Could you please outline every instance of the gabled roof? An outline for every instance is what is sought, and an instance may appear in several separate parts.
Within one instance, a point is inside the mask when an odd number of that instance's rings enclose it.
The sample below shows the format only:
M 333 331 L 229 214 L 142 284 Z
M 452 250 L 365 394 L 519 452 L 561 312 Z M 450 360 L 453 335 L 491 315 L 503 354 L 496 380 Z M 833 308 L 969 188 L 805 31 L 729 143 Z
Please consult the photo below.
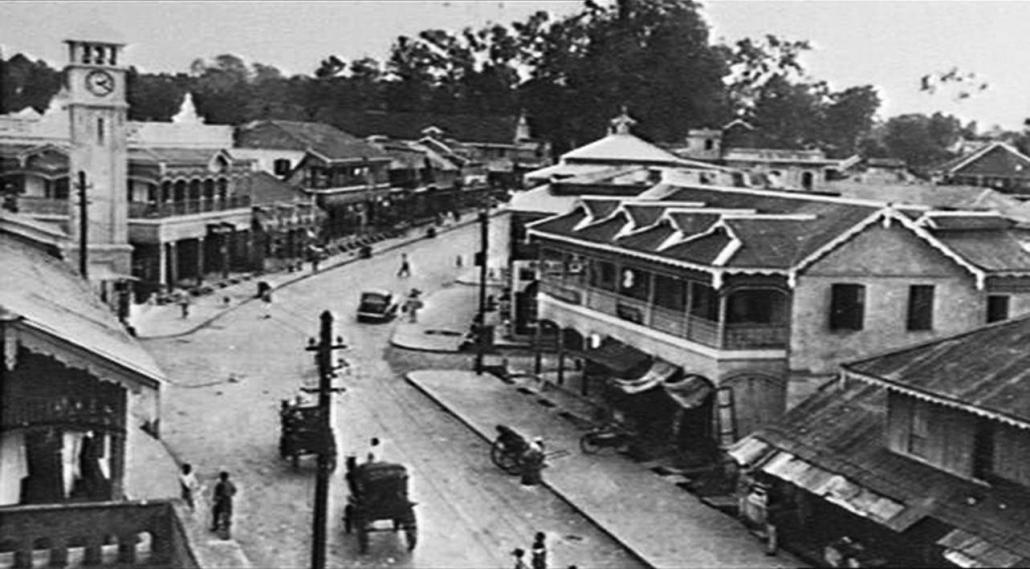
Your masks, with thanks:
M 945 338 L 898 350 L 842 366 L 844 370 L 860 378 L 925 399 L 994 418 L 1030 430 L 1030 317 L 1021 317 Z
M 156 383 L 163 382 L 164 375 L 148 352 L 125 331 L 109 308 L 99 300 L 89 284 L 75 274 L 65 262 L 6 235 L 0 234 L 0 308 L 21 318 L 25 326 L 84 350 L 119 367 Z
M 177 148 L 155 147 L 141 147 L 137 148 L 129 148 L 129 162 L 172 165 L 208 165 L 215 157 L 222 156 L 231 163 L 234 159 L 227 150 L 216 148 Z
M 999 141 L 995 141 L 968 154 L 950 160 L 938 166 L 935 170 L 947 174 L 957 174 L 962 170 L 972 167 L 975 163 L 984 159 L 994 153 L 1002 153 L 1005 157 L 1003 164 L 990 165 L 984 174 L 1012 175 L 1014 170 L 1021 177 L 1030 177 L 1030 158 L 1009 144 Z M 991 172 L 989 168 L 996 168 L 1003 165 L 1003 171 Z
M 371 160 L 384 161 L 390 158 L 385 152 L 359 138 L 327 124 L 312 122 L 273 120 L 253 122 L 238 128 L 235 141 L 240 148 L 272 148 L 314 152 L 327 161 L 352 161 Z
M 737 442 L 728 452 L 739 462 L 797 485 L 865 518 L 898 532 L 905 532 L 927 516 L 982 540 L 975 555 L 978 567 L 1024 567 L 1030 565 L 1030 539 L 1024 529 L 1030 526 L 1030 495 L 1023 491 L 1014 492 L 998 486 L 983 486 L 890 451 L 884 444 L 887 402 L 886 389 L 855 380 L 838 389 L 837 382 L 831 383 L 790 411 L 778 422 L 764 427 Z
M 561 155 L 561 162 L 565 164 L 606 162 L 618 163 L 660 164 L 670 166 L 686 166 L 703 169 L 720 170 L 724 168 L 710 164 L 684 159 L 628 133 L 615 133 Z
M 367 111 L 343 111 L 333 114 L 332 122 L 347 131 L 363 137 L 375 135 L 383 135 L 402 140 L 417 140 L 425 136 L 426 130 L 432 127 L 438 128 L 445 137 L 468 143 L 513 144 L 519 116 L 495 115 L 448 114 L 408 112 Z
M 258 206 L 273 204 L 279 202 L 310 201 L 308 195 L 301 190 L 294 187 L 266 171 L 260 170 L 248 174 L 241 182 L 242 187 L 249 189 L 252 205 Z

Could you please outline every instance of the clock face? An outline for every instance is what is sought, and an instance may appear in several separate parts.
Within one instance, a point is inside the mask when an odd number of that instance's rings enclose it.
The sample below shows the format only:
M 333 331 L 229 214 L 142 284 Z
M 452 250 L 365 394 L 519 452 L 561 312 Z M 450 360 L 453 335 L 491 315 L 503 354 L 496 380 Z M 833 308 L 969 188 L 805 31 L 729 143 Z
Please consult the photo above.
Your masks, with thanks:
M 102 70 L 93 70 L 86 76 L 85 81 L 87 89 L 93 94 L 101 97 L 106 96 L 113 92 L 115 85 L 115 78 L 109 73 Z

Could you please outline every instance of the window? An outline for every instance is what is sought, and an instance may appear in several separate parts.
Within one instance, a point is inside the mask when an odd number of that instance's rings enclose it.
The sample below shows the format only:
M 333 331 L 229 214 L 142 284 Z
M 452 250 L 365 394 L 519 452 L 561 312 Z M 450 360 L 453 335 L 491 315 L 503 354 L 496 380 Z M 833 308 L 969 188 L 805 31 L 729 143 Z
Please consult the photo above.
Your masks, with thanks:
M 273 170 L 275 175 L 280 176 L 285 176 L 290 172 L 291 166 L 289 159 L 276 159 L 273 163 Z
M 912 331 L 923 331 L 932 329 L 933 321 L 934 285 L 913 285 L 909 287 L 909 297 L 907 319 L 907 330 Z
M 846 284 L 834 284 L 831 288 L 830 322 L 829 326 L 831 331 L 840 330 L 862 330 L 864 317 L 864 305 L 865 289 L 864 285 Z
M 614 264 L 609 262 L 601 261 L 596 261 L 592 264 L 591 277 L 590 281 L 592 286 L 608 290 L 615 290 L 615 281 L 616 273 Z
M 1009 319 L 1009 296 L 1005 295 L 989 295 L 987 302 L 987 323 L 992 323 Z
M 929 403 L 917 400 L 912 402 L 910 419 L 911 419 L 909 431 L 908 452 L 914 456 L 925 457 L 928 451 L 929 439 L 929 416 L 930 412 Z
M 727 323 L 734 324 L 775 324 L 782 323 L 786 318 L 785 312 L 786 304 L 782 293 L 776 290 L 762 289 L 748 289 L 735 291 L 727 300 Z
M 693 282 L 691 285 L 691 301 L 690 314 L 710 321 L 718 321 L 718 316 L 719 310 L 717 293 L 714 288 L 704 284 Z
M 663 275 L 655 274 L 655 296 L 654 301 L 655 305 L 677 311 L 684 310 L 686 303 L 686 283 L 679 279 Z
M 99 146 L 104 144 L 104 118 L 97 118 L 97 139 Z

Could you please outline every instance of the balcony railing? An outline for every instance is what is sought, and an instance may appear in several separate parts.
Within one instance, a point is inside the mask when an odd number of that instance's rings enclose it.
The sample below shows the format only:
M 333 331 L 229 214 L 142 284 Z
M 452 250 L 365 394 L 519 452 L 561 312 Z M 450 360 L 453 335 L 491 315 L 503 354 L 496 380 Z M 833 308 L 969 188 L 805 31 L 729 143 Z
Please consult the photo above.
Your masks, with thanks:
M 247 208 L 251 207 L 251 199 L 249 195 L 239 195 L 221 199 L 208 200 L 204 199 L 161 203 L 150 203 L 130 202 L 129 207 L 129 217 L 134 219 L 147 218 L 160 218 L 189 215 L 211 212 Z
M 21 569 L 46 566 L 57 567 L 88 565 L 118 567 L 173 567 L 191 569 L 200 567 L 190 549 L 185 530 L 171 501 L 142 501 L 138 502 L 97 502 L 66 504 L 11 506 L 0 507 L 0 566 Z
M 63 215 L 65 216 L 69 214 L 69 201 L 66 199 L 58 199 L 30 196 L 23 196 L 19 195 L 5 201 L 14 205 L 19 213 L 33 215 Z
M 553 282 L 541 281 L 540 291 L 566 303 L 582 305 L 598 312 L 640 324 L 659 331 L 713 348 L 727 350 L 762 349 L 784 349 L 789 340 L 789 326 L 785 324 L 727 323 L 715 321 L 689 314 L 685 311 L 677 311 L 588 286 L 578 285 L 560 285 Z

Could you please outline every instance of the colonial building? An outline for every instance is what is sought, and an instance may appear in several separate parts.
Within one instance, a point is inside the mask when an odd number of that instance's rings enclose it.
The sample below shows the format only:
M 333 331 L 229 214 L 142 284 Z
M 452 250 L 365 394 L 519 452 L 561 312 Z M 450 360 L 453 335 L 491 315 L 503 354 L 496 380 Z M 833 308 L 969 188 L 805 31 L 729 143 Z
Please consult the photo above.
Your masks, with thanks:
M 1004 142 L 993 142 L 974 151 L 942 164 L 932 171 L 934 178 L 943 184 L 951 184 L 986 187 L 1023 198 L 1030 197 L 1030 158 L 1012 146 Z
M 858 159 L 844 160 L 830 159 L 820 150 L 791 150 L 756 148 L 728 148 L 723 151 L 720 162 L 728 166 L 750 172 L 758 185 L 774 189 L 796 189 L 806 191 L 817 191 L 824 188 L 827 182 L 843 177 L 842 173 L 856 163 Z
M 391 207 L 389 169 L 391 158 L 386 152 L 358 138 L 326 124 L 306 122 L 269 120 L 254 122 L 239 128 L 236 134 L 237 151 L 257 159 L 274 173 L 292 185 L 301 188 L 315 199 L 317 205 L 327 212 L 323 233 L 328 239 L 361 232 L 379 223 Z
M 517 116 L 483 115 L 456 115 L 421 113 L 374 111 L 353 111 L 337 114 L 333 122 L 346 130 L 360 136 L 385 136 L 392 139 L 407 141 L 431 141 L 452 153 L 465 156 L 468 170 L 475 171 L 478 164 L 481 168 L 486 180 L 499 187 L 520 188 L 522 174 L 550 163 L 550 145 L 545 141 L 533 138 L 529 122 L 524 114 Z M 464 187 L 472 186 L 471 180 L 465 180 Z
M 1030 417 L 1027 411 L 1030 396 L 1024 386 L 1030 336 L 1030 319 L 1023 317 L 842 365 L 841 378 L 788 414 L 782 422 L 765 427 L 741 441 L 729 452 L 746 471 L 741 488 L 745 515 L 751 522 L 773 522 L 782 541 L 809 547 L 834 566 L 868 566 L 872 560 L 891 566 L 1019 567 L 1030 565 L 1030 541 L 1025 530 L 1030 522 Z
M 251 266 L 261 271 L 273 271 L 288 267 L 321 254 L 319 233 L 324 223 L 325 213 L 315 205 L 313 198 L 301 190 L 286 183 L 265 171 L 258 171 L 250 174 L 246 182 L 249 188 L 254 212 L 253 221 L 254 247 L 252 253 Z
M 660 378 L 646 369 L 659 364 L 666 379 L 685 374 L 702 397 L 692 399 L 691 420 L 657 426 L 686 442 L 716 438 L 723 444 L 781 416 L 790 401 L 800 401 L 811 392 L 811 378 L 830 377 L 837 363 L 906 343 L 928 340 L 1030 310 L 1030 253 L 1024 250 L 1011 221 L 989 212 L 938 212 L 923 206 L 892 206 L 882 203 L 796 193 L 694 185 L 669 173 L 663 182 L 634 198 L 584 196 L 572 211 L 528 225 L 529 238 L 538 245 L 541 270 L 537 317 L 543 326 L 559 331 L 560 348 L 601 365 L 598 376 L 615 376 L 633 393 L 633 381 L 653 386 Z M 714 413 L 713 390 L 723 389 L 723 413 Z M 637 361 L 642 367 L 611 366 L 617 362 Z
M 619 116 L 611 120 L 609 135 L 562 155 L 558 163 L 526 174 L 525 179 L 536 187 L 515 194 L 508 206 L 510 243 L 509 263 L 512 300 L 509 334 L 517 338 L 532 334 L 535 317 L 538 267 L 536 246 L 526 240 L 526 224 L 549 216 L 569 211 L 580 197 L 586 195 L 621 197 L 633 197 L 645 191 L 661 179 L 663 169 L 675 169 L 681 179 L 689 178 L 698 183 L 732 186 L 744 184 L 744 174 L 717 165 L 680 158 L 632 134 L 631 128 L 635 121 L 625 111 Z

